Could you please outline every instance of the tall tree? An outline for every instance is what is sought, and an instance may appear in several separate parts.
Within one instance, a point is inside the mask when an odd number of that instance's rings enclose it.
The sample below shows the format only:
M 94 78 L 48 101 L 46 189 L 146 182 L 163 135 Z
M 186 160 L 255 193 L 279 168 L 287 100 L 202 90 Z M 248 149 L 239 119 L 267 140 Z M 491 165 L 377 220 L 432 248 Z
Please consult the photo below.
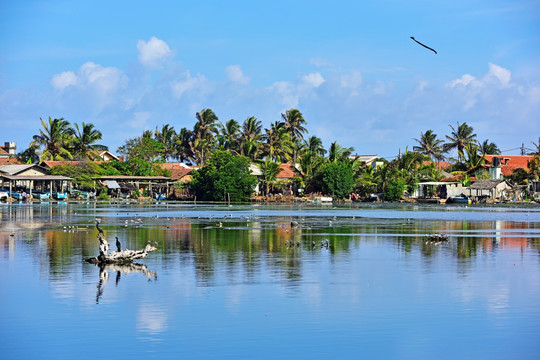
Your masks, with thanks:
M 301 112 L 297 109 L 291 109 L 281 114 L 284 124 L 285 129 L 290 135 L 291 141 L 295 144 L 299 144 L 303 138 L 303 134 L 307 133 L 307 129 L 303 126 L 308 123 L 304 118 Z M 295 163 L 297 159 L 299 146 L 295 146 L 297 147 L 293 147 L 292 162 Z
M 446 135 L 447 141 L 444 145 L 444 149 L 446 152 L 454 149 L 458 149 L 458 161 L 461 162 L 462 160 L 462 156 L 465 146 L 475 142 L 476 135 L 472 127 L 465 123 L 461 124 L 457 121 L 457 128 L 455 128 L 451 125 L 449 125 L 452 130 L 450 136 Z
M 345 162 L 349 160 L 349 156 L 351 155 L 354 150 L 354 147 L 342 147 L 339 143 L 335 142 L 333 142 L 330 146 L 328 153 L 328 160 L 330 163 L 334 163 L 339 161 L 341 162 Z
M 156 127 L 155 133 L 154 135 L 154 139 L 159 142 L 163 145 L 163 155 L 166 162 L 170 158 L 176 158 L 176 149 L 175 144 L 176 132 L 174 128 L 168 124 L 163 125 L 161 131 Z
M 489 142 L 489 139 L 486 139 L 480 144 L 479 151 L 481 154 L 496 155 L 502 154 L 500 150 L 494 142 Z
M 39 135 L 34 135 L 30 146 L 35 145 L 43 148 L 42 155 L 41 153 L 40 161 L 49 160 L 59 160 L 72 159 L 73 157 L 69 150 L 70 142 L 72 138 L 73 132 L 68 121 L 62 118 L 52 120 L 50 116 L 47 122 L 40 118 L 43 129 L 41 129 Z
M 307 150 L 308 150 L 316 156 L 323 156 L 325 155 L 327 151 L 325 150 L 323 146 L 322 141 L 319 137 L 315 136 L 312 136 L 307 139 L 305 143 Z
M 254 117 L 248 117 L 244 122 L 241 130 L 241 134 L 240 138 L 241 142 L 240 154 L 251 158 L 253 161 L 260 151 L 261 145 L 262 131 L 262 127 L 261 122 Z
M 429 156 L 433 160 L 438 161 L 442 160 L 443 146 L 444 141 L 441 139 L 437 139 L 437 135 L 431 130 L 427 130 L 426 133 L 421 133 L 420 139 L 413 138 L 419 145 L 413 147 L 413 151 L 416 151 Z
M 221 125 L 219 133 L 219 144 L 226 150 L 232 151 L 234 153 L 239 153 L 238 148 L 239 150 L 240 125 L 237 120 L 231 119 L 227 121 L 226 120 L 225 125 Z
M 210 109 L 204 109 L 197 113 L 196 114 L 197 121 L 194 127 L 194 138 L 191 146 L 196 162 L 200 165 L 204 165 L 206 160 L 211 156 L 215 141 L 215 137 L 218 133 L 218 118 L 214 112 Z
M 272 160 L 276 162 L 286 162 L 290 159 L 289 154 L 291 154 L 293 145 L 289 135 L 284 127 L 282 122 L 277 121 L 272 123 L 269 129 L 265 129 L 265 133 L 262 138 L 264 142 L 263 146 L 264 154 Z
M 265 193 L 268 194 L 270 190 L 270 186 L 276 181 L 277 177 L 282 170 L 279 166 L 280 164 L 267 159 L 267 160 L 261 163 L 261 168 L 262 176 L 264 181 L 265 189 Z
M 186 128 L 181 128 L 179 132 L 176 135 L 174 140 L 175 152 L 176 155 L 181 162 L 187 161 L 191 163 L 196 161 L 195 160 L 191 145 L 193 141 L 194 137 L 194 132 Z
M 74 124 L 74 128 L 70 129 L 73 135 L 73 139 L 71 145 L 72 153 L 75 158 L 83 160 L 90 159 L 99 159 L 98 155 L 94 153 L 97 151 L 108 150 L 107 146 L 95 143 L 102 139 L 102 133 L 95 128 L 93 124 L 87 124 L 82 121 L 81 129 L 78 124 Z

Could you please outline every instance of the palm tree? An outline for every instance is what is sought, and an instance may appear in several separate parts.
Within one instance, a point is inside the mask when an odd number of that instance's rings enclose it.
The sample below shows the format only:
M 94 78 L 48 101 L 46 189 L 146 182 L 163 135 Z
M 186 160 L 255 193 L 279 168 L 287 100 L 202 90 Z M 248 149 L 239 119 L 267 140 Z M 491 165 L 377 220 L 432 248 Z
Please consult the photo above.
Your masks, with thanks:
M 193 131 L 186 128 L 182 128 L 176 135 L 174 139 L 175 154 L 181 162 L 189 161 L 190 162 L 195 162 L 195 160 L 191 145 L 193 141 L 194 135 Z
M 479 155 L 479 146 L 474 143 L 470 143 L 465 146 L 463 153 L 460 153 L 460 155 L 463 160 L 463 164 L 465 167 L 467 173 L 472 173 L 479 169 L 486 161 L 486 153 L 482 153 L 482 155 Z
M 173 127 L 168 124 L 162 126 L 161 131 L 156 128 L 154 136 L 155 140 L 162 143 L 163 147 L 163 154 L 166 162 L 168 158 L 172 157 L 172 158 L 176 157 L 175 146 L 175 142 L 176 132 Z
M 197 163 L 200 165 L 204 165 L 206 160 L 210 157 L 213 146 L 215 141 L 215 137 L 218 133 L 218 118 L 211 109 L 204 109 L 199 112 L 196 115 L 197 122 L 194 127 L 194 138 L 191 145 L 192 150 Z
M 93 124 L 87 124 L 83 122 L 80 129 L 78 124 L 74 124 L 74 128 L 70 131 L 73 135 L 72 145 L 73 154 L 77 159 L 100 158 L 94 153 L 97 151 L 108 150 L 107 146 L 95 143 L 102 139 L 102 133 L 95 128 Z
M 413 150 L 429 156 L 436 161 L 442 160 L 443 146 L 444 141 L 440 139 L 437 139 L 437 135 L 431 130 L 427 130 L 426 133 L 421 133 L 420 139 L 413 138 L 417 143 L 418 141 L 419 146 L 414 146 Z
M 325 155 L 327 151 L 325 150 L 323 146 L 322 141 L 319 137 L 315 136 L 311 136 L 306 140 L 305 144 L 307 149 L 315 155 L 318 156 L 323 156 Z
M 40 118 L 43 128 L 38 135 L 33 135 L 33 140 L 30 145 L 44 146 L 40 161 L 49 160 L 65 160 L 65 158 L 71 159 L 72 155 L 68 149 L 69 148 L 69 144 L 72 138 L 72 130 L 68 121 L 62 118 L 52 120 L 50 116 L 47 123 Z
M 277 121 L 270 125 L 270 129 L 265 129 L 265 133 L 262 138 L 264 142 L 263 147 L 265 155 L 274 161 L 286 162 L 290 159 L 289 154 L 291 154 L 293 145 L 289 135 L 284 127 L 282 122 Z
M 303 140 L 303 134 L 308 132 L 304 126 L 307 122 L 301 113 L 298 109 L 291 109 L 281 114 L 284 124 L 285 129 L 290 135 L 291 141 L 296 144 L 300 143 L 301 140 Z M 298 147 L 297 145 L 296 149 L 293 148 L 292 160 L 294 165 L 296 161 L 298 155 L 297 151 Z
M 265 186 L 266 195 L 269 193 L 270 185 L 276 181 L 277 177 L 281 171 L 280 164 L 267 159 L 267 160 L 261 163 L 261 170 Z
M 328 160 L 329 162 L 348 161 L 350 156 L 354 150 L 354 148 L 352 147 L 343 147 L 339 144 L 337 142 L 333 142 L 330 147 L 328 153 L 329 153 Z
M 220 126 L 219 140 L 219 144 L 225 149 L 234 152 L 238 152 L 240 132 L 240 125 L 235 119 L 229 119 L 225 124 Z
M 489 139 L 485 139 L 480 145 L 479 150 L 481 154 L 496 155 L 500 155 L 501 153 L 500 149 L 497 146 L 494 142 L 489 143 Z
M 476 134 L 474 134 L 473 128 L 465 123 L 461 124 L 457 123 L 457 130 L 451 125 L 449 125 L 452 130 L 451 135 L 446 137 L 448 142 L 444 144 L 445 153 L 453 149 L 458 149 L 458 161 L 461 162 L 462 160 L 462 156 L 465 146 L 475 142 Z
M 254 159 L 259 152 L 261 146 L 260 141 L 262 137 L 262 127 L 261 122 L 254 117 L 249 117 L 244 121 L 241 132 L 240 138 L 241 144 L 240 151 L 241 155 L 247 156 Z

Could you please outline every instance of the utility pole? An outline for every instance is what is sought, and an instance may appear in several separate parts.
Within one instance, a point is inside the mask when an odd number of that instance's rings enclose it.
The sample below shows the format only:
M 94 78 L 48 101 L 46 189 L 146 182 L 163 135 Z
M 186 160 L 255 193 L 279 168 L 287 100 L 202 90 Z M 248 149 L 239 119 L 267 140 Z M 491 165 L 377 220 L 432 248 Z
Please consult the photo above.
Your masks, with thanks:
M 521 151 L 521 155 L 524 156 L 525 154 L 525 150 L 524 143 L 522 143 Z

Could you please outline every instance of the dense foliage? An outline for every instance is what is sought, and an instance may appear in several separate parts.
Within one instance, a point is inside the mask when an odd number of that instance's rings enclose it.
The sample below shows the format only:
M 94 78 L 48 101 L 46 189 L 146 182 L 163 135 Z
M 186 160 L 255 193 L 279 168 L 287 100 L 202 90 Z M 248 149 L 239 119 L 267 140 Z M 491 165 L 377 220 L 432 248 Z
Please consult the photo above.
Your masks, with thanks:
M 196 195 L 197 200 L 208 201 L 226 201 L 239 202 L 248 200 L 253 192 L 257 183 L 256 177 L 252 175 L 249 169 L 250 163 L 249 158 L 239 155 L 234 155 L 227 151 L 217 150 L 213 154 L 208 160 L 206 165 L 193 172 L 191 186 L 191 191 Z
M 352 164 L 345 162 L 333 162 L 324 165 L 322 168 L 320 178 L 322 192 L 325 194 L 331 195 L 337 199 L 342 199 L 346 198 L 351 194 L 355 180 Z

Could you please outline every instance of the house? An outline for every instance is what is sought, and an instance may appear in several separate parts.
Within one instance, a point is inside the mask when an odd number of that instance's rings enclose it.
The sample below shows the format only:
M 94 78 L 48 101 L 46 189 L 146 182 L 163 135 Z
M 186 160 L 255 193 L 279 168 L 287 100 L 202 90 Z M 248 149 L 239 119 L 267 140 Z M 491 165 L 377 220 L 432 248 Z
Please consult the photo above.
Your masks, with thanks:
M 513 172 L 519 169 L 524 169 L 522 170 L 529 171 L 528 164 L 533 158 L 533 156 L 527 155 L 486 155 L 486 160 L 491 163 L 490 169 L 490 173 L 492 173 L 492 178 L 501 180 L 502 176 L 506 177 L 512 175 Z
M 465 189 L 464 194 L 475 200 L 480 200 L 484 199 L 489 200 L 508 200 L 512 199 L 521 200 L 520 192 L 515 190 L 506 180 L 486 179 L 480 179 L 475 182 L 469 187 Z
M 13 194 L 13 190 L 18 189 L 26 190 L 28 194 L 33 194 L 33 191 L 38 189 L 45 193 L 46 189 L 49 193 L 49 197 L 52 197 L 54 191 L 61 192 L 63 193 L 66 187 L 71 185 L 72 178 L 55 175 L 47 175 L 47 168 L 34 164 L 20 164 L 16 165 L 6 165 L 0 166 L 0 180 L 2 189 L 7 185 L 11 194 Z
M 464 189 L 465 189 L 460 182 L 423 182 L 417 184 L 418 188 L 413 193 L 412 197 L 417 199 L 420 202 L 428 202 L 441 203 L 448 198 L 458 196 L 463 193 Z
M 106 150 L 95 150 L 97 151 L 92 151 L 91 154 L 95 158 L 99 158 L 106 162 L 109 161 L 115 160 L 116 161 L 121 161 L 123 160 L 119 157 L 111 153 L 110 151 Z
M 158 164 L 162 169 L 167 170 L 171 173 L 170 179 L 174 182 L 187 182 L 191 181 L 191 172 L 193 171 L 194 167 L 189 166 L 183 163 L 162 163 Z
M 6 142 L 5 141 L 4 146 L 0 146 L 0 158 L 5 158 L 12 157 L 16 156 L 16 143 L 14 142 Z

